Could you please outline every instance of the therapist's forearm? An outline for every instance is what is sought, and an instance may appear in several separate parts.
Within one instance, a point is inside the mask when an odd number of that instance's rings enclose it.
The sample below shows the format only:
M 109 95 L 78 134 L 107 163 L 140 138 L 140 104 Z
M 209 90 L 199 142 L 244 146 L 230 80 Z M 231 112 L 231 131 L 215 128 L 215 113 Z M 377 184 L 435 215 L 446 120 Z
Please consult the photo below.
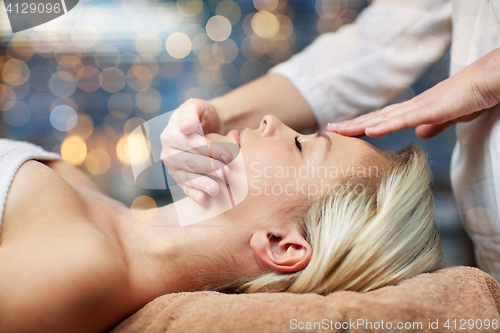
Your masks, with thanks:
M 313 113 L 308 104 L 303 97 L 291 82 L 286 78 L 278 74 L 270 74 L 257 79 L 246 84 L 220 97 L 214 98 L 211 102 L 217 111 L 222 122 L 224 123 L 226 131 L 232 129 L 240 130 L 246 127 L 257 128 L 263 116 L 267 114 L 272 114 L 276 116 L 287 125 L 298 131 L 309 130 L 314 130 L 317 126 Z

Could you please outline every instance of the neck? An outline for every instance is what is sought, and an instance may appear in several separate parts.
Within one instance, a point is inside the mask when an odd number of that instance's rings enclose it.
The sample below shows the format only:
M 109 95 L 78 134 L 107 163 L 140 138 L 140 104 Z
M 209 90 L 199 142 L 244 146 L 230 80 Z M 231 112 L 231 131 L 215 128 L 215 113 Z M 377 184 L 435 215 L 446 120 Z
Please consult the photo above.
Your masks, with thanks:
M 174 205 L 171 204 L 157 209 L 155 217 L 147 222 L 141 222 L 134 218 L 129 209 L 121 213 L 116 230 L 117 238 L 123 249 L 129 268 L 133 302 L 144 304 L 161 295 L 174 292 L 202 290 L 213 286 L 232 281 L 239 277 L 256 275 L 261 269 L 248 244 L 251 236 L 251 231 L 246 229 L 237 223 L 235 212 L 229 211 L 206 220 L 189 226 L 181 227 L 179 223 Z M 185 198 L 189 204 L 192 199 Z M 199 205 L 193 201 L 193 205 Z

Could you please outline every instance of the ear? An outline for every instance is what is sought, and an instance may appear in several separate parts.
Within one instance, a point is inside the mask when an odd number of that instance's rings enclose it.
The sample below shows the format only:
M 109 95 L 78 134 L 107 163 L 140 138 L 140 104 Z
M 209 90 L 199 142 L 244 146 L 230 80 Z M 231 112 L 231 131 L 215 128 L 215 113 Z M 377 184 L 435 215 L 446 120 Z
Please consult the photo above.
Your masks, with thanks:
M 312 256 L 312 249 L 310 245 L 300 233 L 300 232 L 294 229 L 286 233 L 281 234 L 277 233 L 257 232 L 253 234 L 249 244 L 257 257 L 267 266 L 275 270 L 288 273 L 299 271 L 307 266 Z

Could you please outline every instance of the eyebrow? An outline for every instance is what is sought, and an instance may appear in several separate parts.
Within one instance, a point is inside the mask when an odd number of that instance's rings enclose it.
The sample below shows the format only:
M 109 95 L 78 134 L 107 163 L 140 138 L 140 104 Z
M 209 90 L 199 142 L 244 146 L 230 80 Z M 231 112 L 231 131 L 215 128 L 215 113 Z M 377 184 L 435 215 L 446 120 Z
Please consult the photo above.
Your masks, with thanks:
M 324 155 L 323 161 L 323 163 L 331 149 L 332 143 L 330 136 L 327 135 L 325 131 L 319 130 L 318 132 L 317 130 L 315 137 L 318 138 L 322 137 L 326 139 L 327 144 L 327 148 Z

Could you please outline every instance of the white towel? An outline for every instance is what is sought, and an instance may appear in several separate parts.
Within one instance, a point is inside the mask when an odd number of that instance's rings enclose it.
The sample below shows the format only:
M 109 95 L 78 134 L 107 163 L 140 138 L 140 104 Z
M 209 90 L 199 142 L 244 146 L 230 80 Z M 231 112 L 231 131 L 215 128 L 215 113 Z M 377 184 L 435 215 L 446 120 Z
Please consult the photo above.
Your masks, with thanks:
M 61 159 L 61 155 L 46 151 L 42 148 L 33 144 L 26 142 L 15 141 L 6 139 L 0 139 L 0 227 L 2 222 L 4 209 L 8 193 L 13 179 L 17 171 L 23 163 L 29 160 L 46 160 Z

